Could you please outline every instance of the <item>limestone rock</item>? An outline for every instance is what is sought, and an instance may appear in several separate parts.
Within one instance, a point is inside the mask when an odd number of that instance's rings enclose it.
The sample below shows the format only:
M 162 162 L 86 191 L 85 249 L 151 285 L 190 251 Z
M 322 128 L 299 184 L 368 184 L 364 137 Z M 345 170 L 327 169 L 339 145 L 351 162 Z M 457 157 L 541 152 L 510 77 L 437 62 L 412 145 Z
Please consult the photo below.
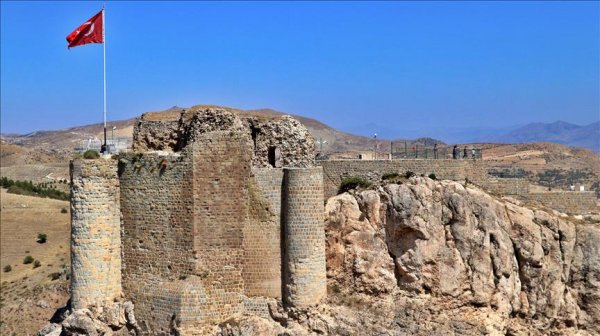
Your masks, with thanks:
M 37 336 L 58 336 L 62 333 L 62 328 L 60 324 L 54 323 L 48 323 L 48 324 L 38 331 Z
M 394 297 L 397 303 L 392 309 L 397 314 L 394 320 L 397 327 L 391 329 L 402 334 L 543 334 L 550 330 L 556 334 L 600 333 L 600 253 L 599 248 L 600 228 L 590 224 L 573 224 L 568 218 L 542 211 L 528 209 L 511 199 L 499 200 L 476 188 L 449 181 L 434 181 L 428 178 L 414 177 L 404 184 L 389 184 L 377 191 L 370 190 L 353 195 L 347 193 L 330 198 L 326 206 L 327 261 L 330 286 L 341 293 L 332 295 L 336 304 L 348 304 L 355 301 L 356 293 L 364 293 L 367 307 L 383 297 Z

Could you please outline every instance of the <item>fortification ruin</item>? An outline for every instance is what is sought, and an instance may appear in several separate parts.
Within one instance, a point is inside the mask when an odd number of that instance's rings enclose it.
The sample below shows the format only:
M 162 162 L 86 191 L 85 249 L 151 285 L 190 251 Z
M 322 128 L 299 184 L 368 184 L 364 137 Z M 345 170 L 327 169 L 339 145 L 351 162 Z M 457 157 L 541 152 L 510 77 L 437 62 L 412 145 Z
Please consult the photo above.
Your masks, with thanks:
M 243 313 L 269 316 L 269 304 L 280 303 L 287 306 L 302 307 L 316 304 L 326 296 L 325 239 L 323 224 L 324 200 L 322 168 L 314 165 L 314 140 L 305 128 L 293 118 L 264 119 L 236 114 L 219 108 L 196 107 L 186 111 L 169 114 L 143 114 L 134 128 L 133 152 L 120 155 L 118 159 L 76 160 L 72 162 L 72 247 L 72 306 L 76 309 L 102 305 L 122 297 L 135 303 L 136 316 L 143 334 L 172 334 L 174 330 L 183 335 L 201 334 L 204 327 L 220 323 Z

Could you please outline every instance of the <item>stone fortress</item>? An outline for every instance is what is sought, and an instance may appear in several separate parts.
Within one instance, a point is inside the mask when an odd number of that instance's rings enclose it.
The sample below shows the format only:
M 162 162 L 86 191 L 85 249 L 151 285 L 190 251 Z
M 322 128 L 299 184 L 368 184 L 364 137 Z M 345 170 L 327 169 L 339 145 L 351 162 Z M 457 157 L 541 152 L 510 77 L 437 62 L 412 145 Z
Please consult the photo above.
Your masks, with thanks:
M 71 306 L 75 309 L 103 306 L 119 300 L 133 301 L 140 333 L 150 335 L 201 335 L 205 329 L 246 313 L 269 318 L 273 305 L 301 308 L 319 304 L 327 295 L 324 219 L 324 199 L 336 194 L 342 178 L 346 176 L 360 176 L 379 181 L 384 173 L 412 171 L 418 174 L 436 173 L 437 178 L 471 182 L 494 193 L 524 198 L 554 197 L 552 205 L 566 212 L 583 212 L 597 209 L 594 193 L 572 193 L 533 195 L 521 179 L 493 179 L 488 175 L 485 163 L 480 160 L 386 160 L 376 161 L 352 160 L 315 162 L 315 143 L 307 129 L 292 117 L 264 118 L 236 113 L 217 107 L 194 107 L 183 112 L 143 114 L 135 125 L 132 152 L 119 155 L 117 159 L 75 160 L 71 164 L 72 252 Z
M 237 115 L 219 108 L 194 108 L 174 115 L 146 113 L 140 118 L 134 129 L 133 152 L 120 155 L 118 159 L 76 160 L 72 162 L 72 224 L 71 255 L 72 259 L 71 306 L 75 309 L 102 306 L 123 298 L 134 302 L 136 318 L 142 334 L 201 334 L 204 327 L 220 323 L 245 312 L 269 316 L 269 304 L 280 303 L 289 307 L 303 307 L 315 304 L 326 296 L 325 236 L 323 223 L 324 203 L 322 168 L 314 165 L 314 141 L 306 129 L 294 119 L 286 116 L 269 120 Z

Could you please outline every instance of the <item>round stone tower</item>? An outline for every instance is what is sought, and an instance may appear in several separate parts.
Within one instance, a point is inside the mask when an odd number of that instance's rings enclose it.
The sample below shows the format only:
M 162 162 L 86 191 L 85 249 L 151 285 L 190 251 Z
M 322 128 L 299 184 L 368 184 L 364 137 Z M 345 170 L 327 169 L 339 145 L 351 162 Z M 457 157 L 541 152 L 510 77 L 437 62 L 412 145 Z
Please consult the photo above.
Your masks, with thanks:
M 326 296 L 326 270 L 325 247 L 324 217 L 323 179 L 321 166 L 310 168 L 284 168 L 284 174 L 282 196 L 282 220 L 284 253 L 283 258 L 283 295 L 284 303 L 297 307 L 309 306 L 317 303 Z
M 86 308 L 92 305 L 102 305 L 113 300 L 121 295 L 121 256 L 119 183 L 116 160 L 104 159 L 95 160 L 74 160 L 71 164 L 71 304 L 74 309 Z

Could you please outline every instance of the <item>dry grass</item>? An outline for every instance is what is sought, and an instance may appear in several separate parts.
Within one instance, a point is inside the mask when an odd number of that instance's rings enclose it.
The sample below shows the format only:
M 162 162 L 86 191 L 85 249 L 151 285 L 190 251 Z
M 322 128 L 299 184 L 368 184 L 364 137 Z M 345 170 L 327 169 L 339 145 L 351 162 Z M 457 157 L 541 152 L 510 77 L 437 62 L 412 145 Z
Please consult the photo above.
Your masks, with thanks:
M 57 308 L 64 306 L 68 298 L 66 277 L 64 276 L 57 280 L 52 280 L 49 275 L 69 268 L 69 231 L 70 213 L 61 213 L 61 208 L 69 208 L 68 202 L 42 198 L 9 194 L 3 188 L 0 194 L 0 278 L 1 282 L 0 301 L 1 335 L 9 335 L 14 332 L 18 335 L 33 334 L 47 322 Z M 26 255 L 30 255 L 41 262 L 41 266 L 36 268 L 32 264 L 24 265 L 23 260 Z M 37 242 L 38 233 L 45 233 L 49 237 L 44 245 Z M 5 265 L 10 265 L 13 269 L 9 272 L 4 272 Z M 48 304 L 37 305 L 42 300 Z

